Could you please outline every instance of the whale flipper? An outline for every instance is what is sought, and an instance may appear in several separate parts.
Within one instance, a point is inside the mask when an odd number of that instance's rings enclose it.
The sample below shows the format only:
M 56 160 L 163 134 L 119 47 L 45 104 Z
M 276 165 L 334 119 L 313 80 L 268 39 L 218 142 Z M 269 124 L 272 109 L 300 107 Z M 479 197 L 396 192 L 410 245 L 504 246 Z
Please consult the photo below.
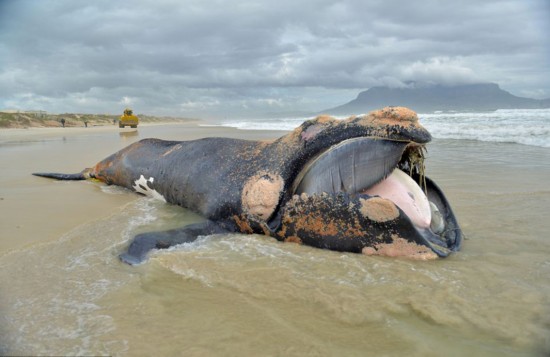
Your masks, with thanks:
M 147 259 L 148 252 L 154 249 L 165 249 L 180 244 L 193 242 L 200 236 L 204 236 L 214 234 L 225 233 L 228 231 L 211 221 L 206 221 L 200 223 L 192 224 L 176 229 L 166 231 L 142 233 L 137 235 L 129 246 L 127 252 L 119 255 L 120 260 L 128 264 L 133 265 L 141 263 Z

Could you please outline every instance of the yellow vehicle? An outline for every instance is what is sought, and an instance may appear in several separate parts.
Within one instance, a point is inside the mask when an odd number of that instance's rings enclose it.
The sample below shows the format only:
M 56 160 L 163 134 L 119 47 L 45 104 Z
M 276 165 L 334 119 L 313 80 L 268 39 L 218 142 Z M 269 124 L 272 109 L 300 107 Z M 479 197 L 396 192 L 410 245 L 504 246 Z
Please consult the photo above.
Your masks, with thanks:
M 138 123 L 139 125 L 139 120 L 137 116 L 133 115 L 133 111 L 131 109 L 127 108 L 126 108 L 123 115 L 121 117 L 120 115 L 119 124 L 119 128 L 124 128 L 125 126 L 129 126 L 133 128 L 137 128 Z

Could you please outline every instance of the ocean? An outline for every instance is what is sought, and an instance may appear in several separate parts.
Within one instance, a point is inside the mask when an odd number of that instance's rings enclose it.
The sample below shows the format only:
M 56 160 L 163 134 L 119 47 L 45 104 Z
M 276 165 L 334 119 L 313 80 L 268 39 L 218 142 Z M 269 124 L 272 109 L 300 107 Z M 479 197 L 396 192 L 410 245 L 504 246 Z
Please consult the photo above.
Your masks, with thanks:
M 435 137 L 427 146 L 426 172 L 444 191 L 466 236 L 461 250 L 442 260 L 418 261 L 336 252 L 281 242 L 261 235 L 224 234 L 204 237 L 192 243 L 153 253 L 147 262 L 136 267 L 123 264 L 117 258 L 136 234 L 173 228 L 200 221 L 200 217 L 186 209 L 96 182 L 59 182 L 31 176 L 31 172 L 48 169 L 75 173 L 137 140 L 150 137 L 185 141 L 208 136 L 227 136 L 248 139 L 271 139 L 285 133 L 258 129 L 294 129 L 303 119 L 248 122 L 237 120 L 214 124 L 215 128 L 192 125 L 141 126 L 138 130 L 98 129 L 38 130 L 0 131 L 0 355 L 221 356 L 550 356 L 550 190 L 549 110 L 484 113 L 420 114 L 420 120 Z
M 434 138 L 474 140 L 492 142 L 515 143 L 543 147 L 550 147 L 550 109 L 511 109 L 507 110 L 499 110 L 488 112 L 452 112 L 418 113 L 421 122 L 431 133 Z M 233 119 L 227 119 L 212 125 L 217 125 L 248 130 L 292 130 L 304 121 L 312 118 L 276 118 L 274 119 L 253 119 L 249 120 Z

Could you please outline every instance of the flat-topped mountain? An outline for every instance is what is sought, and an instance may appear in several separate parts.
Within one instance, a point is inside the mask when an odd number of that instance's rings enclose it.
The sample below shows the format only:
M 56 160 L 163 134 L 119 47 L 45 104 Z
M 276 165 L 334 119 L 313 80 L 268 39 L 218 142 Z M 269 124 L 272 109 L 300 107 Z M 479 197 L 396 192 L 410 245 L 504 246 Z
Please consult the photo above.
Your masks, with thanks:
M 335 115 L 346 115 L 366 113 L 373 110 L 387 106 L 403 106 L 408 107 L 418 112 L 449 111 L 486 111 L 500 109 L 529 109 L 550 108 L 550 98 L 541 100 L 514 96 L 510 93 L 501 89 L 496 83 L 473 84 L 453 86 L 434 85 L 430 86 L 420 86 L 405 88 L 373 87 L 360 93 L 357 98 L 343 105 L 322 112 Z

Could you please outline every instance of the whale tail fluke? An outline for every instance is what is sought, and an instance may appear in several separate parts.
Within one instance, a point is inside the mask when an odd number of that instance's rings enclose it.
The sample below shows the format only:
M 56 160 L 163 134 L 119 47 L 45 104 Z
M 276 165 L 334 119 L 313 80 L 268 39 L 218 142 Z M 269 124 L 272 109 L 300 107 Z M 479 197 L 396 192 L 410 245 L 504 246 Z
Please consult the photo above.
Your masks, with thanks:
M 58 180 L 86 180 L 88 177 L 89 179 L 88 170 L 81 171 L 83 172 L 73 174 L 55 173 L 32 173 L 32 175 L 41 177 L 50 178 Z

